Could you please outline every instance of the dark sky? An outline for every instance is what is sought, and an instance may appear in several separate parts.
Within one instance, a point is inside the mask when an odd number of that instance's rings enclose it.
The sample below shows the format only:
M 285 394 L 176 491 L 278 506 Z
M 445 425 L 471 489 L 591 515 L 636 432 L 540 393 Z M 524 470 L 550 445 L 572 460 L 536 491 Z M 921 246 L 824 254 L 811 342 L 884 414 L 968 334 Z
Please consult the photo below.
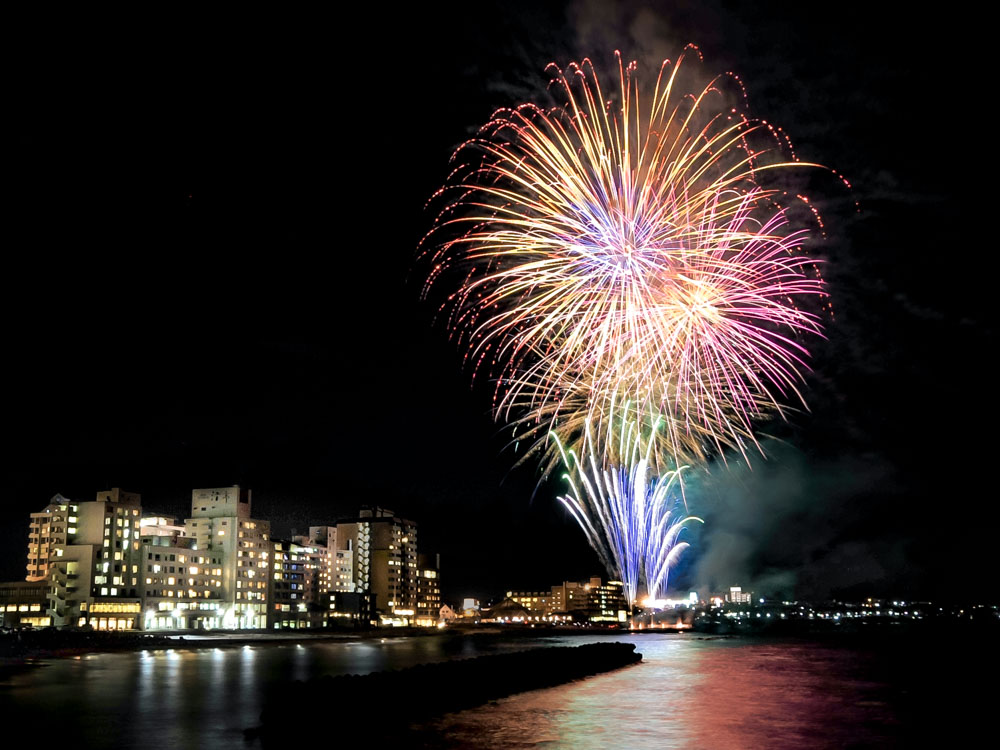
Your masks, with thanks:
M 183 515 L 193 488 L 238 483 L 253 489 L 255 511 L 281 533 L 353 514 L 362 503 L 378 502 L 420 522 L 422 548 L 443 553 L 445 595 L 455 598 L 600 574 L 596 558 L 554 500 L 559 483 L 536 484 L 532 468 L 517 469 L 488 413 L 488 393 L 471 387 L 457 352 L 420 299 L 414 248 L 433 218 L 422 206 L 447 175 L 449 154 L 497 108 L 536 96 L 545 64 L 589 56 L 609 62 L 614 48 L 650 67 L 692 41 L 702 47 L 706 71 L 737 71 L 747 86 L 751 111 L 790 132 L 801 158 L 835 167 L 855 185 L 851 194 L 830 181 L 817 196 L 831 232 L 821 247 L 836 313 L 815 353 L 806 393 L 811 410 L 766 431 L 778 437 L 771 460 L 749 472 L 738 463 L 699 476 L 692 502 L 707 521 L 677 577 L 678 585 L 744 586 L 803 595 L 975 596 L 993 584 L 992 540 L 1000 519 L 987 478 L 993 457 L 995 320 L 991 293 L 996 266 L 987 200 L 993 136 L 984 113 L 990 89 L 974 19 L 962 13 L 932 16 L 855 4 L 657 3 L 467 4 L 450 9 L 377 7 L 349 17 L 260 16 L 26 19 L 20 25 L 7 98 L 7 211 L 3 308 L 6 394 L 0 520 L 0 579 L 22 577 L 28 515 L 57 492 L 82 500 L 111 485 L 141 492 L 146 506 Z

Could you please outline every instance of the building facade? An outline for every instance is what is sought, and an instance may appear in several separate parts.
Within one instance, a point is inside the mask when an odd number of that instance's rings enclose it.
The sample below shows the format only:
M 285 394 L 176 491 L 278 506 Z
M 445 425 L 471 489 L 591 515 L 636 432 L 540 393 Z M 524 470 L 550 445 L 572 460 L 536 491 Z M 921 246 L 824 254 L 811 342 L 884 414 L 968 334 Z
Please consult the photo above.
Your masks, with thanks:
M 143 604 L 143 629 L 198 629 L 205 630 L 223 627 L 223 614 L 222 584 L 224 559 L 220 555 L 198 550 L 194 538 L 185 536 L 185 527 L 172 518 L 161 516 L 143 516 L 140 523 L 140 540 L 142 551 L 142 562 L 140 568 L 140 597 Z
M 381 507 L 363 507 L 357 517 L 331 526 L 311 526 L 308 535 L 272 541 L 269 521 L 252 518 L 250 491 L 234 486 L 192 490 L 191 515 L 182 522 L 165 514 L 143 513 L 140 495 L 115 488 L 97 493 L 95 501 L 73 501 L 56 494 L 42 511 L 30 514 L 26 582 L 12 587 L 10 600 L 0 611 L 27 625 L 83 626 L 119 630 L 258 629 L 324 627 L 337 619 L 352 623 L 436 626 L 441 608 L 439 558 L 417 555 L 417 525 Z M 28 588 L 40 599 L 25 598 Z
M 272 540 L 272 571 L 269 577 L 270 590 L 268 598 L 268 629 L 320 627 L 325 625 L 326 611 L 329 607 L 329 591 L 320 582 L 327 556 L 325 548 L 310 544 L 306 541 Z
M 139 587 L 139 571 L 141 560 L 139 533 L 141 496 L 115 488 L 97 493 L 95 501 L 75 502 L 57 495 L 42 512 L 30 515 L 27 581 L 46 581 L 48 588 L 46 615 L 54 626 L 87 625 L 103 629 L 133 629 L 138 627 L 140 610 Z
M 611 581 L 604 583 L 600 577 L 593 577 L 585 582 L 565 581 L 547 591 L 506 591 L 506 598 L 524 608 L 530 618 L 542 621 L 562 621 L 568 619 L 597 623 L 626 622 L 628 610 L 621 582 Z
M 350 566 L 354 593 L 367 595 L 379 623 L 389 625 L 411 625 L 415 619 L 417 609 L 419 568 L 417 556 L 417 526 L 414 522 L 398 517 L 390 510 L 375 506 L 362 508 L 358 518 L 337 523 L 337 550 L 350 553 Z
M 251 518 L 251 491 L 237 486 L 220 488 L 198 489 L 192 491 L 191 517 L 185 520 L 186 535 L 195 539 L 195 548 L 221 561 L 221 581 L 220 592 L 223 628 L 244 629 L 265 629 L 267 625 L 267 599 L 270 568 L 270 522 Z
M 440 559 L 439 555 L 418 554 L 417 595 L 415 606 L 414 624 L 419 627 L 435 627 L 441 618 Z
M 46 627 L 51 625 L 51 616 L 47 613 L 49 588 L 47 581 L 20 581 L 0 583 L 0 625 L 7 628 L 30 627 Z

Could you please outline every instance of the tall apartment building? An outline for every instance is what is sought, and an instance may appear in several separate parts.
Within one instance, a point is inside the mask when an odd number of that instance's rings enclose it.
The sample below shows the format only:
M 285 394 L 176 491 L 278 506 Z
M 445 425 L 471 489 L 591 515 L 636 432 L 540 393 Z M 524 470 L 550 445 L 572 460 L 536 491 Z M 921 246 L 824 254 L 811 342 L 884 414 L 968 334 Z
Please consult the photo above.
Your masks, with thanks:
M 187 535 L 194 538 L 197 550 L 208 553 L 208 557 L 221 560 L 221 588 L 222 628 L 263 629 L 267 627 L 267 601 L 270 549 L 270 522 L 251 518 L 251 492 L 234 485 L 230 487 L 192 490 L 192 516 L 184 521 Z
M 313 573 L 306 582 L 308 601 L 318 609 L 324 610 L 328 609 L 329 595 L 333 589 L 335 552 L 337 531 L 336 526 L 312 526 L 307 535 L 293 535 L 292 541 L 300 546 L 308 557 Z
M 222 577 L 224 560 L 219 551 L 197 550 L 196 538 L 185 536 L 185 527 L 177 523 L 175 519 L 159 515 L 143 515 L 140 522 L 140 537 L 142 556 L 140 568 L 140 596 L 144 609 L 143 629 L 214 629 L 223 627 Z
M 327 549 L 311 543 L 301 535 L 291 540 L 272 540 L 272 573 L 269 577 L 268 616 L 269 629 L 319 627 L 324 626 L 329 606 L 329 590 L 320 585 L 320 579 L 326 567 Z
M 353 591 L 371 597 L 371 604 L 384 624 L 408 625 L 413 622 L 417 611 L 419 569 L 417 555 L 417 524 L 398 517 L 391 510 L 374 506 L 362 508 L 358 518 L 338 523 L 336 545 L 338 551 L 349 552 Z
M 371 623 L 374 619 L 371 591 L 363 586 L 362 576 L 355 580 L 355 561 L 360 542 L 370 546 L 370 534 L 365 533 L 368 527 L 359 528 L 357 523 L 345 522 L 335 526 L 316 526 L 310 527 L 308 536 L 292 537 L 295 541 L 309 545 L 313 550 L 313 558 L 317 564 L 317 574 L 312 583 L 313 598 L 329 624 L 330 618 L 357 623 Z M 370 556 L 365 556 L 369 567 L 360 572 L 370 574 Z
M 440 555 L 419 554 L 418 559 L 417 590 L 417 597 L 414 624 L 423 627 L 432 627 L 437 625 L 440 616 L 441 604 L 440 580 L 439 576 L 440 566 Z
M 77 514 L 77 504 L 57 493 L 42 511 L 30 514 L 28 552 L 26 581 L 31 582 L 44 581 L 48 579 L 49 562 L 50 556 L 55 556 L 55 548 L 66 544 L 69 535 L 68 528 L 73 527 L 73 536 L 76 532 Z M 72 522 L 68 521 L 70 515 L 74 516 Z
M 49 585 L 47 615 L 55 626 L 88 624 L 98 628 L 129 629 L 137 627 L 140 609 L 139 590 L 139 569 L 141 562 L 139 534 L 140 495 L 115 489 L 98 492 L 95 502 L 73 502 L 57 494 L 44 510 L 30 515 L 27 581 L 46 581 Z

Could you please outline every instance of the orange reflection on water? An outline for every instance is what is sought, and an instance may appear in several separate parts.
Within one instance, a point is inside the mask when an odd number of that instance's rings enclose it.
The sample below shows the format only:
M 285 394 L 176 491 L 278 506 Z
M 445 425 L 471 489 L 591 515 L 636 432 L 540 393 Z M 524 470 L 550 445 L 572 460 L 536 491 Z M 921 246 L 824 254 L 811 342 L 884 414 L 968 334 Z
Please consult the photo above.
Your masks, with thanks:
M 473 748 L 525 748 L 542 746 L 578 750 L 618 747 L 634 749 L 709 748 L 716 750 L 869 747 L 891 746 L 899 725 L 885 699 L 886 685 L 862 679 L 863 663 L 856 651 L 797 643 L 704 637 L 691 634 L 664 635 L 649 628 L 645 633 L 616 638 L 635 643 L 645 658 L 642 664 L 554 688 L 512 696 L 489 705 L 455 714 L 427 727 L 421 739 L 426 747 L 457 746 Z

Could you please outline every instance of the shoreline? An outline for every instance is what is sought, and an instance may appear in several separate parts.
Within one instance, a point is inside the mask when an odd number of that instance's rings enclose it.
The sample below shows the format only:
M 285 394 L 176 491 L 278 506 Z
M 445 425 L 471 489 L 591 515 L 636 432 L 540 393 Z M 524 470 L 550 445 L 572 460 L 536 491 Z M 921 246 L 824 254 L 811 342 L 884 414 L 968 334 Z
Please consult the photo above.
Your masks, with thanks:
M 922 638 L 933 635 L 997 636 L 1000 627 L 984 627 L 962 622 L 937 622 L 917 624 L 866 623 L 864 627 L 820 627 L 788 624 L 777 628 L 722 628 L 710 627 L 678 628 L 664 627 L 628 629 L 624 628 L 459 626 L 442 629 L 400 628 L 333 632 L 321 630 L 277 631 L 236 631 L 149 633 L 138 632 L 120 633 L 40 630 L 0 636 L 0 680 L 9 673 L 46 665 L 45 661 L 83 657 L 90 654 L 177 650 L 229 649 L 258 646 L 367 641 L 420 637 L 490 637 L 510 640 L 552 638 L 570 636 L 630 636 L 671 635 L 696 639 L 743 638 L 842 641 Z
M 516 628 L 471 626 L 463 628 L 432 629 L 422 628 L 401 628 L 335 632 L 302 630 L 298 631 L 221 631 L 193 634 L 189 631 L 177 631 L 169 633 L 123 633 L 56 631 L 23 632 L 21 639 L 11 643 L 2 642 L 13 638 L 9 635 L 0 641 L 0 674 L 12 668 L 42 666 L 46 660 L 74 658 L 90 654 L 175 650 L 194 650 L 256 646 L 340 642 L 355 642 L 401 638 L 442 636 L 451 637 L 497 637 L 510 639 L 555 637 L 570 635 L 586 636 L 659 634 L 684 631 L 667 629 L 617 630 L 602 628 Z

